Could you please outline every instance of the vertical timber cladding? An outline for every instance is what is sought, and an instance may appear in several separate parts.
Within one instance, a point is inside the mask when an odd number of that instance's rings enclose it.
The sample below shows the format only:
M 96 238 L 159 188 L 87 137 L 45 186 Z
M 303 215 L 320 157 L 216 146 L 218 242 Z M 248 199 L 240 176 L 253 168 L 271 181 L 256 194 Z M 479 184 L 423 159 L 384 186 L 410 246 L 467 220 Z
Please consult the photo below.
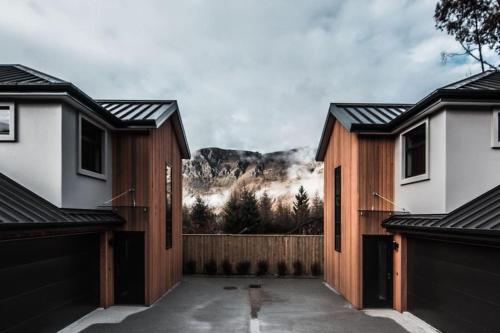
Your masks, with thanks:
M 146 265 L 148 273 L 145 278 L 149 281 L 149 291 L 146 295 L 146 302 L 150 304 L 181 280 L 182 276 L 182 161 L 178 141 L 173 128 L 171 120 L 168 120 L 159 129 L 151 130 L 149 140 L 150 162 L 149 195 L 150 199 L 149 226 L 146 235 Z M 167 163 L 172 169 L 172 247 L 167 249 L 166 244 L 166 201 L 165 192 L 166 178 L 165 168 Z
M 361 238 L 363 234 L 388 234 L 381 226 L 381 221 L 388 216 L 378 213 L 372 213 L 360 216 L 359 210 L 367 210 L 384 211 L 393 210 L 392 204 L 374 196 L 373 191 L 391 200 L 394 198 L 394 139 L 389 137 L 379 137 L 359 136 L 355 133 L 349 133 L 339 122 L 335 122 L 334 127 L 325 156 L 324 190 L 325 214 L 324 237 L 325 279 L 327 283 L 339 291 L 357 308 L 362 308 L 362 247 Z M 341 253 L 334 250 L 334 168 L 342 165 L 341 181 L 342 185 L 342 205 L 341 209 L 342 227 L 341 232 L 342 236 Z
M 127 231 L 145 231 L 145 304 L 151 304 L 181 279 L 182 275 L 182 181 L 181 158 L 177 140 L 170 119 L 159 128 L 138 132 L 126 132 L 115 134 L 114 149 L 113 195 L 117 196 L 132 187 L 135 188 L 135 202 L 138 207 L 134 208 L 127 207 L 119 208 L 119 212 L 127 221 L 122 230 Z M 172 168 L 173 194 L 172 198 L 173 220 L 173 245 L 171 249 L 165 249 L 165 166 L 167 162 Z M 132 202 L 132 194 L 121 197 L 113 202 L 115 206 L 130 206 Z M 148 207 L 147 211 L 142 210 L 141 206 Z
M 357 308 L 361 307 L 360 286 L 360 255 L 359 250 L 360 244 L 358 206 L 358 139 L 356 134 L 350 133 L 336 121 L 334 127 L 325 156 L 324 165 L 324 200 L 325 204 L 324 233 L 324 278 L 327 283 L 341 293 Z M 341 253 L 334 250 L 334 169 L 338 166 L 342 166 L 341 182 L 342 186 L 342 201 L 341 212 L 342 223 Z

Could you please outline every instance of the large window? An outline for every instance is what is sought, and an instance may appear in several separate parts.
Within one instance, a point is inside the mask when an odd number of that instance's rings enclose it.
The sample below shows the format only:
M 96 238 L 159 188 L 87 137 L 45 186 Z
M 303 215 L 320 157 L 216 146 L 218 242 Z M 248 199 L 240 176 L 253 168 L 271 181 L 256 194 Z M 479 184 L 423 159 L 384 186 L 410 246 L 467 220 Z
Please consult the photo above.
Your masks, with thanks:
M 14 103 L 0 103 L 0 141 L 16 141 L 16 116 L 15 112 Z
M 407 182 L 418 181 L 428 179 L 428 122 L 425 121 L 405 132 L 401 135 L 402 150 L 403 182 Z
M 496 148 L 500 148 L 500 110 L 495 110 L 494 112 L 493 110 L 492 127 L 492 147 Z
M 105 173 L 105 130 L 101 127 L 90 121 L 80 116 L 80 166 L 79 171 L 83 174 L 103 178 Z
M 334 169 L 334 247 L 336 251 L 341 252 L 341 167 L 339 166 Z
M 165 172 L 165 189 L 166 211 L 166 218 L 165 222 L 166 230 L 166 249 L 172 248 L 173 241 L 173 237 L 172 233 L 173 233 L 172 227 L 173 221 L 172 196 L 172 167 L 166 163 Z

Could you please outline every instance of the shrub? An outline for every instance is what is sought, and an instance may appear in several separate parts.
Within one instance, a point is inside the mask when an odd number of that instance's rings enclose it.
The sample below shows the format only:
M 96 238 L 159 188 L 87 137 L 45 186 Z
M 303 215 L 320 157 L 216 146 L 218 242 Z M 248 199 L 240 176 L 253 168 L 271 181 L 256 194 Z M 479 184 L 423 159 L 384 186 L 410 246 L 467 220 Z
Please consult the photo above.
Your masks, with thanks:
M 297 260 L 293 262 L 293 266 L 294 272 L 293 272 L 295 276 L 301 276 L 303 273 L 303 265 L 301 261 L 299 260 Z
M 279 261 L 277 264 L 278 277 L 279 276 L 281 277 L 286 275 L 288 270 L 287 266 L 285 261 Z
M 225 275 L 230 275 L 234 272 L 233 271 L 232 265 L 228 259 L 225 259 L 222 263 L 222 269 Z
M 236 267 L 237 274 L 242 275 L 248 275 L 250 271 L 251 266 L 251 262 L 246 260 L 244 261 L 242 261 L 237 264 Z
M 215 260 L 213 259 L 212 259 L 205 263 L 204 268 L 205 273 L 211 275 L 215 275 L 217 272 L 217 264 Z
M 187 275 L 195 274 L 196 272 L 196 261 L 192 260 L 189 260 L 185 262 L 184 267 L 184 274 L 189 274 Z
M 316 262 L 311 265 L 311 274 L 314 276 L 318 276 L 322 274 L 321 265 L 318 263 Z
M 269 265 L 267 260 L 259 260 L 257 263 L 257 275 L 261 276 L 267 274 L 269 269 Z

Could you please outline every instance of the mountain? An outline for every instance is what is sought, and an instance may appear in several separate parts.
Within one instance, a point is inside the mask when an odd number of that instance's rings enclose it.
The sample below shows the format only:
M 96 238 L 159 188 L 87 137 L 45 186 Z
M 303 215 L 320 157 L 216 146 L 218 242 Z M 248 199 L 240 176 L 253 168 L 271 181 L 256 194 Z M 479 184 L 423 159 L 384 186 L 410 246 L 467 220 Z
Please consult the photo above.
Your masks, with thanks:
M 273 199 L 279 199 L 291 204 L 294 196 L 300 185 L 303 185 L 311 197 L 317 192 L 322 198 L 323 190 L 323 164 L 314 160 L 315 149 L 309 148 L 300 148 L 263 154 L 257 152 L 216 148 L 203 148 L 195 152 L 191 160 L 185 161 L 183 166 L 184 188 L 184 203 L 190 206 L 198 194 L 219 212 L 233 189 L 243 185 L 255 190 L 258 197 L 266 190 Z

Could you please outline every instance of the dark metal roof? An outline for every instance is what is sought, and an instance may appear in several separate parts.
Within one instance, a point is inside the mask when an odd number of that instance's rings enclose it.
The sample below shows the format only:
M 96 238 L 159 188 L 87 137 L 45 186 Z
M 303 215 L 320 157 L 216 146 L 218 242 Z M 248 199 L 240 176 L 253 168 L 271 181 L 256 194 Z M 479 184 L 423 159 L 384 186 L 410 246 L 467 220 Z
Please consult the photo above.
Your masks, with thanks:
M 24 84 L 30 85 L 37 84 L 54 84 L 67 83 L 67 82 L 49 75 L 21 65 L 0 65 L 0 85 Z
M 176 101 L 170 100 L 95 100 L 98 103 L 114 116 L 122 121 L 151 120 L 157 122 L 162 119 L 165 119 L 178 109 Z
M 442 88 L 442 89 L 477 90 L 500 90 L 500 71 L 490 70 L 453 83 Z
M 117 128 L 156 128 L 162 125 L 164 121 L 172 117 L 182 154 L 182 158 L 190 158 L 190 152 L 176 100 L 132 100 L 128 101 L 122 100 L 101 100 L 97 101 L 93 99 L 71 83 L 38 71 L 22 65 L 15 64 L 13 65 L 0 65 L 0 91 L 12 93 L 12 94 L 29 92 L 40 93 L 65 93 L 77 100 L 111 125 Z M 58 95 L 50 95 L 56 99 Z
M 446 215 L 398 215 L 391 217 L 383 222 L 383 226 L 388 229 L 392 229 L 404 231 L 413 231 L 468 234 L 500 235 L 500 185 L 472 200 Z
M 329 110 L 332 115 L 341 122 L 344 127 L 349 130 L 357 124 L 370 124 L 374 125 L 387 124 L 389 123 L 410 109 L 414 105 L 410 104 L 395 104 L 369 103 L 332 103 Z
M 357 103 L 347 104 L 332 103 L 330 106 L 328 114 L 320 141 L 316 157 L 316 160 L 321 161 L 323 160 L 333 127 L 334 121 L 338 120 L 349 132 L 377 133 L 390 133 L 425 110 L 439 100 L 451 100 L 457 102 L 471 100 L 493 100 L 497 102 L 500 100 L 500 71 L 490 70 L 453 83 L 435 90 L 417 103 L 413 105 L 407 104 L 392 104 L 393 108 L 399 106 L 405 111 L 399 112 L 395 117 L 388 119 L 391 113 L 387 113 L 391 108 L 391 104 L 385 104 L 386 108 L 381 103 L 378 111 L 372 107 L 378 104 L 361 104 Z
M 60 209 L 54 205 L 29 190 L 6 176 L 0 173 L 0 229 L 27 228 L 50 227 L 78 227 L 90 225 L 102 225 L 119 224 L 123 222 L 122 218 L 111 211 L 97 210 L 70 210 Z

